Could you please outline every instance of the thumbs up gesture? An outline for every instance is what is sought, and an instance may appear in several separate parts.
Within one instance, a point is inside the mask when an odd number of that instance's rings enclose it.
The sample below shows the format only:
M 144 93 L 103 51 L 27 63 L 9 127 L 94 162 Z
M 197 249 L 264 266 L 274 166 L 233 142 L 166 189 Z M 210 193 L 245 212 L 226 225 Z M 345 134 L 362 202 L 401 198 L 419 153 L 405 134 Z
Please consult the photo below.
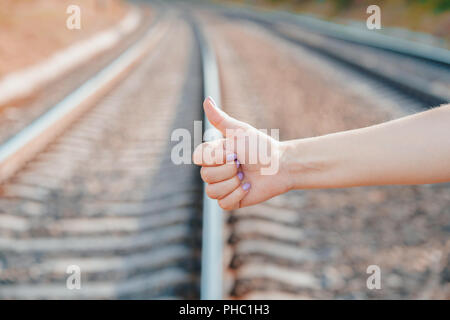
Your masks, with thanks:
M 283 151 L 283 144 L 270 136 L 245 123 L 231 117 L 217 107 L 213 99 L 209 97 L 204 102 L 203 106 L 206 115 L 211 124 L 221 132 L 224 138 L 201 144 L 194 150 L 193 160 L 196 165 L 202 166 L 200 173 L 202 178 L 207 184 L 206 193 L 210 198 L 218 200 L 219 206 L 225 210 L 231 210 L 259 203 L 289 190 L 289 175 L 284 171 L 281 162 Z

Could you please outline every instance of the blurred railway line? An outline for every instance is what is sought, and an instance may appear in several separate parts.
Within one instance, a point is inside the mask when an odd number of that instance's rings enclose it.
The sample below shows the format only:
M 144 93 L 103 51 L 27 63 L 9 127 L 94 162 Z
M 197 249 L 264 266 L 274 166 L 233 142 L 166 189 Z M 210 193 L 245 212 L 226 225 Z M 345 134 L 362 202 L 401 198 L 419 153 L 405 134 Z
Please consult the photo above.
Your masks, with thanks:
M 127 78 L 103 98 L 42 152 L 3 185 L 0 204 L 0 249 L 1 273 L 0 298 L 198 298 L 199 257 L 199 219 L 201 188 L 194 167 L 172 165 L 168 137 L 175 128 L 191 128 L 193 120 L 200 118 L 200 109 L 192 107 L 202 103 L 200 58 L 189 25 L 175 13 L 162 16 L 159 23 L 170 25 L 163 36 Z M 66 268 L 70 265 L 80 266 L 82 274 L 82 290 L 67 290 L 65 282 L 67 277 Z
M 153 48 L 108 93 L 101 97 L 63 132 L 2 185 L 0 196 L 0 298 L 199 298 L 200 290 L 202 191 L 197 169 L 187 165 L 175 166 L 170 159 L 170 133 L 177 128 L 192 129 L 193 120 L 202 119 L 203 84 L 200 49 L 184 5 L 159 5 L 160 22 L 169 26 Z M 224 261 L 224 298 L 409 298 L 450 297 L 449 260 L 450 193 L 448 184 L 427 186 L 367 188 L 344 190 L 297 191 L 278 197 L 260 205 L 225 214 Z M 267 21 L 230 10 L 192 6 L 194 15 L 217 57 L 222 93 L 222 106 L 229 113 L 260 128 L 280 128 L 282 139 L 310 136 L 367 125 L 397 117 L 448 100 L 449 66 L 354 44 L 350 45 L 280 21 Z M 383 269 L 383 290 L 378 292 L 366 290 L 366 266 L 377 263 Z M 82 272 L 82 290 L 68 290 L 65 285 L 67 265 L 79 265 Z M 145 29 L 156 27 L 146 22 Z
M 230 298 L 330 298 L 415 298 L 448 297 L 449 240 L 445 225 L 450 224 L 449 185 L 355 188 L 348 190 L 298 191 L 283 195 L 257 206 L 241 209 L 228 215 L 225 249 L 225 291 Z M 305 137 L 365 126 L 398 117 L 449 101 L 450 70 L 448 64 L 432 59 L 418 58 L 407 55 L 326 37 L 310 29 L 278 19 L 246 14 L 239 10 L 222 9 L 218 15 L 205 14 L 205 20 L 218 56 L 223 90 L 223 108 L 234 116 L 259 128 L 280 128 L 281 139 Z M 379 265 L 385 277 L 383 290 L 379 292 L 366 289 L 366 268 L 373 264 Z
M 328 59 L 333 59 L 346 67 L 363 73 L 365 77 L 369 77 L 385 84 L 386 89 L 393 89 L 410 98 L 424 108 L 450 102 L 450 59 L 444 49 L 436 49 L 440 54 L 436 54 L 432 51 L 426 52 L 413 52 L 411 48 L 402 48 L 400 44 L 392 43 L 386 46 L 374 45 L 371 39 L 364 39 L 352 40 L 356 35 L 346 35 L 332 32 L 334 27 L 330 26 L 325 30 L 316 26 L 309 26 L 292 18 L 287 20 L 285 16 L 262 16 L 249 12 L 236 10 L 231 12 L 225 11 L 224 16 L 234 19 L 242 19 L 255 22 L 281 38 L 306 48 Z

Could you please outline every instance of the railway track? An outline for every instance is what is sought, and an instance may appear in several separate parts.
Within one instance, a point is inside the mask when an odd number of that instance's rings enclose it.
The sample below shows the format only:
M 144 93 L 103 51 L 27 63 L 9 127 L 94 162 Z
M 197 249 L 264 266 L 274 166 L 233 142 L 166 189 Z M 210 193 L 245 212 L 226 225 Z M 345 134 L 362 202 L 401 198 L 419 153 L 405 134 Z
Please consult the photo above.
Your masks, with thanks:
M 17 152 L 20 166 L 6 167 L 7 161 L 0 162 L 4 179 L 0 196 L 0 298 L 124 298 L 289 298 L 416 298 L 450 294 L 444 278 L 450 255 L 447 230 L 440 225 L 449 225 L 449 185 L 338 190 L 298 191 L 278 197 L 260 205 L 221 215 L 214 203 L 204 198 L 197 169 L 187 165 L 175 166 L 171 160 L 170 133 L 177 128 L 192 129 L 193 120 L 202 120 L 201 103 L 206 94 L 218 98 L 226 111 L 261 128 L 280 128 L 283 139 L 321 134 L 367 125 L 402 115 L 436 100 L 441 93 L 424 95 L 425 87 L 411 95 L 411 85 L 406 88 L 373 75 L 368 76 L 334 55 L 343 48 L 340 42 L 324 42 L 302 32 L 294 32 L 278 21 L 261 23 L 230 11 L 208 11 L 195 7 L 194 20 L 178 5 L 176 10 L 167 9 L 149 34 L 138 41 L 150 44 L 132 58 L 94 93 L 87 95 L 90 104 L 74 104 L 75 113 L 54 134 L 41 136 L 39 147 L 29 152 L 29 141 L 22 137 L 17 148 L 0 149 Z M 365 288 L 367 267 L 371 264 L 380 264 L 387 278 L 383 292 L 370 292 Z M 80 266 L 82 290 L 69 290 L 66 286 L 69 265 Z M 427 76 L 445 82 L 447 78 L 437 68 L 424 66 Z M 371 49 L 352 47 L 351 52 L 366 52 L 368 57 L 379 53 Z M 381 91 L 377 93 L 361 87 L 362 83 Z M 398 103 L 411 104 L 411 109 L 398 108 Z M 411 65 L 407 61 L 402 70 L 408 74 Z M 354 93 L 356 82 L 363 93 Z M 286 125 L 301 122 L 301 128 Z M 120 56 L 123 60 L 134 46 Z M 318 89 L 327 94 L 317 98 Z M 309 51 L 322 52 L 318 58 Z
M 225 297 L 236 299 L 259 298 L 318 299 L 347 298 L 415 298 L 448 297 L 450 287 L 444 278 L 449 266 L 449 251 L 448 234 L 431 221 L 439 221 L 445 225 L 450 222 L 448 185 L 432 186 L 357 188 L 347 190 L 324 190 L 291 192 L 254 207 L 244 208 L 226 215 L 224 253 Z M 294 28 L 279 21 L 262 22 L 231 10 L 211 10 L 204 13 L 204 21 L 217 54 L 223 89 L 222 107 L 237 118 L 246 121 L 259 128 L 280 128 L 281 139 L 305 137 L 365 126 L 394 118 L 448 101 L 447 97 L 436 94 L 427 86 L 412 87 L 410 81 L 403 81 L 409 72 L 422 72 L 423 79 L 443 87 L 450 85 L 448 67 L 437 67 L 435 62 L 419 62 L 415 58 L 399 56 L 361 45 L 357 48 L 341 41 L 321 38 L 307 29 Z M 387 278 L 383 292 L 370 291 L 366 287 L 366 268 L 373 264 L 379 265 Z M 385 67 L 380 69 L 382 77 L 368 72 L 369 65 L 364 67 L 363 61 L 375 63 L 375 70 L 384 61 Z M 387 72 L 389 68 L 403 75 L 402 79 Z M 428 231 L 417 226 L 424 223 Z M 408 79 L 416 79 L 419 75 L 413 74 Z M 411 67 L 411 63 L 417 64 L 417 69 Z M 416 258 L 423 262 L 419 267 Z M 430 209 L 433 202 L 437 208 Z M 317 92 L 323 93 L 319 98 Z
M 170 159 L 170 134 L 176 128 L 191 128 L 193 121 L 201 118 L 202 83 L 199 51 L 193 33 L 185 19 L 176 10 L 163 15 L 150 31 L 111 64 L 45 114 L 2 147 L 3 179 L 0 203 L 0 298 L 24 298 L 195 298 L 199 296 L 201 201 L 201 185 L 195 169 L 191 166 L 175 166 Z M 67 268 L 72 265 L 79 266 L 81 273 L 81 290 L 70 290 L 66 288 Z M 40 147 L 30 152 L 30 145 Z

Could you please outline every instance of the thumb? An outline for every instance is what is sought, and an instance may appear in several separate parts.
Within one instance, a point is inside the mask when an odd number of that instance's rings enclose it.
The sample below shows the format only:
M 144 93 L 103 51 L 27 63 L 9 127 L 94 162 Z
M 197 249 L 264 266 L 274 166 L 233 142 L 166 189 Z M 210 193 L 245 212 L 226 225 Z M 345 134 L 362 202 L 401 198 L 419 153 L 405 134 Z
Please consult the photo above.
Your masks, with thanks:
M 221 132 L 223 136 L 226 136 L 226 129 L 245 129 L 249 126 L 245 123 L 237 120 L 229 116 L 225 112 L 218 108 L 216 104 L 212 98 L 208 96 L 205 100 L 203 104 L 204 110 L 207 117 L 211 124 Z

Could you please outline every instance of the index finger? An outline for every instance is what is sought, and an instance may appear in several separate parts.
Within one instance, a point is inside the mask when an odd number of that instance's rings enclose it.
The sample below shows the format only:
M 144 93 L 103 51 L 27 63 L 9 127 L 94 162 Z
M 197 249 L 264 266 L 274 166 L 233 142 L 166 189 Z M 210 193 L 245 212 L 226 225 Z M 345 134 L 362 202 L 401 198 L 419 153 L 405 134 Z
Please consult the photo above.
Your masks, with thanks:
M 217 166 L 222 165 L 228 162 L 236 160 L 236 154 L 232 152 L 226 152 L 226 139 L 219 139 L 217 140 L 211 141 L 203 143 L 197 146 L 194 152 L 193 156 L 193 160 L 194 164 L 201 166 Z

